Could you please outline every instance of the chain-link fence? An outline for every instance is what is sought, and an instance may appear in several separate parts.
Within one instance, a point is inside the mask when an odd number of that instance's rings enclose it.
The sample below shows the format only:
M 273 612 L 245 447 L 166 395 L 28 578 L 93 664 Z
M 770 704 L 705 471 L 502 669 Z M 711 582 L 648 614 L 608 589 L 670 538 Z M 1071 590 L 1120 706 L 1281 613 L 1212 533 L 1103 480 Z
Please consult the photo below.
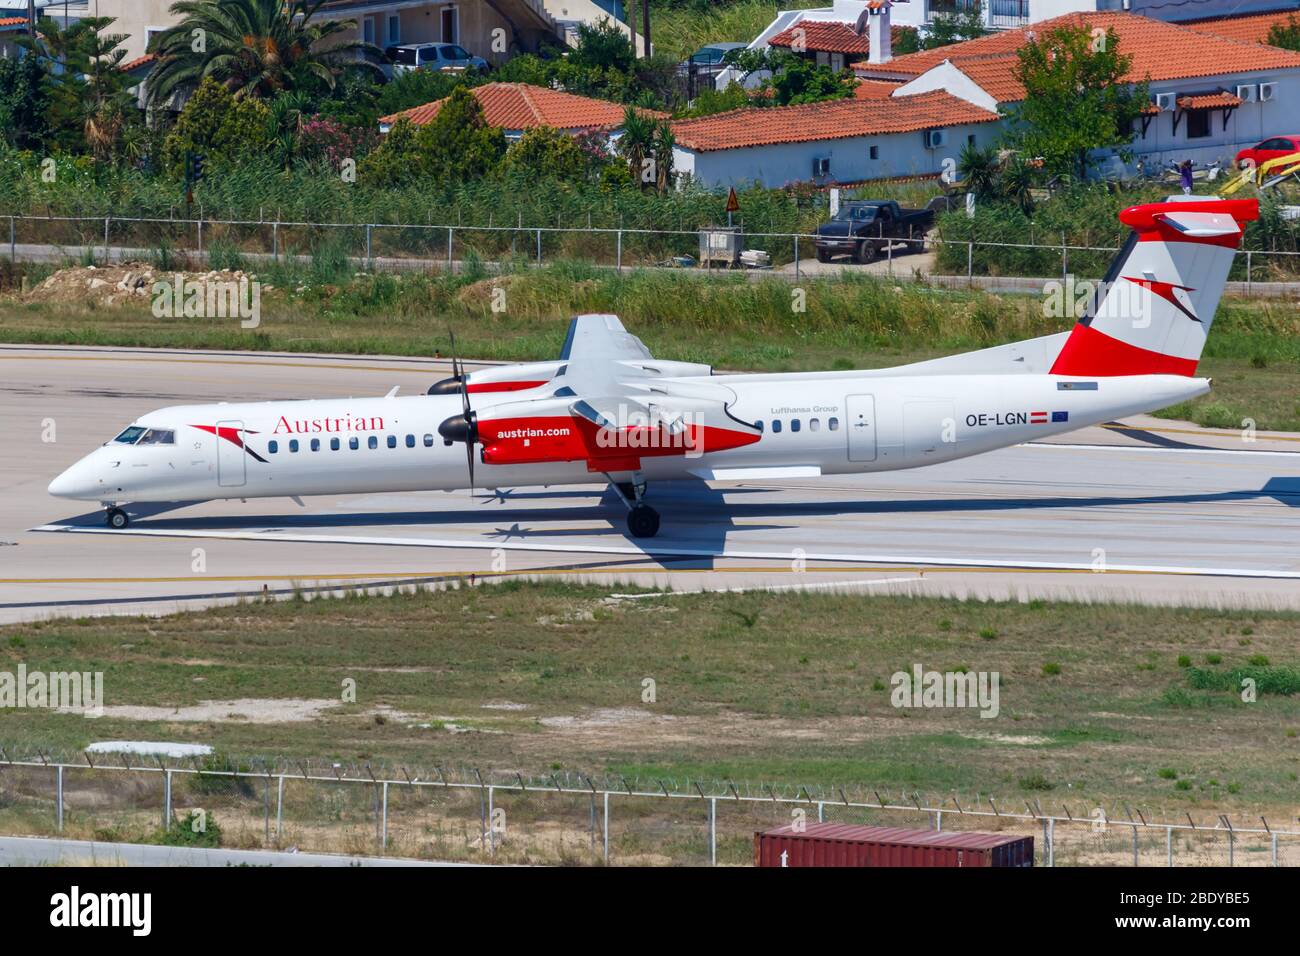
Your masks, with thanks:
M 325 223 L 208 219 L 204 218 L 44 217 L 10 215 L 0 219 L 7 231 L 10 260 L 149 260 L 160 268 L 239 268 L 269 262 L 309 265 L 344 263 L 378 271 L 461 271 L 475 266 L 520 267 L 568 260 L 610 269 L 699 267 L 723 272 L 747 265 L 793 277 L 824 273 L 811 233 L 747 232 L 741 223 L 724 256 L 712 253 L 710 244 L 730 230 L 721 226 L 687 230 L 488 223 L 484 225 L 445 224 Z M 879 263 L 874 268 L 898 279 L 921 278 L 952 284 L 1003 285 L 1021 278 L 1027 289 L 1040 290 L 1044 280 L 1074 275 L 1102 275 L 1121 245 L 1073 244 L 1064 236 L 1053 242 L 1038 234 L 1023 243 L 908 235 L 871 237 L 851 258 Z M 1239 294 L 1293 293 L 1300 274 L 1300 252 L 1247 249 L 1235 258 L 1227 292 Z M 919 264 L 919 253 L 937 252 L 934 263 Z M 756 259 L 741 259 L 741 251 L 760 252 Z
M 535 776 L 463 769 L 356 766 L 304 761 L 237 761 L 207 757 L 190 761 L 109 754 L 57 759 L 45 753 L 15 757 L 0 747 L 0 833 L 123 842 L 157 843 L 510 863 L 656 865 L 745 865 L 752 860 L 754 832 L 786 824 L 818 821 L 1034 836 L 1037 865 L 1204 866 L 1300 866 L 1300 830 L 1275 825 L 1263 816 L 1251 820 L 1203 811 L 1178 817 L 1130 807 L 1044 806 L 1041 800 L 1021 800 L 1022 810 L 987 796 L 972 802 L 837 788 L 779 788 L 724 781 L 594 779 L 570 773 Z

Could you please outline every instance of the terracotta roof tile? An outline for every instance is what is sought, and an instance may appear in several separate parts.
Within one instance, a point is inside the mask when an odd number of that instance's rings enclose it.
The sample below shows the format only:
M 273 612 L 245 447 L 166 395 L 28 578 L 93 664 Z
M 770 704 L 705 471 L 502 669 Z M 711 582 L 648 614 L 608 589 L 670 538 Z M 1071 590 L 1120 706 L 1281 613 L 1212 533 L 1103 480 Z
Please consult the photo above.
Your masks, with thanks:
M 1218 93 L 1190 95 L 1177 98 L 1177 104 L 1180 109 L 1215 109 L 1234 108 L 1242 104 L 1242 99 L 1234 94 L 1223 92 Z
M 126 72 L 129 72 L 154 62 L 158 57 L 154 54 L 145 54 L 141 56 L 120 65 L 119 69 Z
M 491 83 L 469 89 L 471 94 L 480 102 L 488 125 L 510 130 L 523 130 L 544 126 L 565 130 L 578 129 L 613 128 L 622 124 L 625 112 L 624 105 L 522 83 Z M 437 116 L 446 98 L 381 118 L 380 124 L 390 125 L 405 117 L 416 125 L 424 125 Z M 644 114 L 660 117 L 668 115 L 657 111 L 639 110 Z
M 0 18 L 0 28 L 15 26 L 26 25 L 27 21 L 25 17 L 8 17 L 6 18 Z
M 799 21 L 789 28 L 773 36 L 767 41 L 769 46 L 787 48 L 792 47 L 801 39 L 803 47 L 806 51 L 866 55 L 870 52 L 868 36 L 856 32 L 854 28 L 841 21 L 824 21 L 804 19 Z M 891 27 L 891 40 L 896 42 L 904 27 Z
M 853 92 L 856 99 L 863 100 L 886 99 L 893 95 L 894 91 L 898 89 L 901 84 L 897 81 L 864 79 L 859 81 Z
M 1239 41 L 1266 44 L 1271 30 L 1275 25 L 1286 25 L 1292 17 L 1300 24 L 1300 9 L 1293 9 L 1256 14 L 1210 19 L 1184 23 L 1183 26 L 1197 32 L 1211 34 Z
M 677 121 L 672 128 L 678 146 L 698 152 L 907 132 L 946 126 L 997 121 L 998 114 L 982 109 L 943 91 L 934 91 L 911 96 L 863 100 L 854 98 L 783 107 L 748 108 L 696 119 Z
M 1215 76 L 1228 73 L 1275 69 L 1300 68 L 1300 53 L 1203 33 L 1197 34 L 1187 27 L 1122 12 L 1071 13 L 1023 27 L 897 58 L 884 64 L 854 63 L 854 69 L 867 76 L 909 78 L 919 75 L 948 59 L 965 71 L 966 63 L 974 58 L 1000 60 L 998 69 L 1015 70 L 1014 53 L 1032 38 L 1060 26 L 1084 26 L 1115 30 L 1122 54 L 1132 57 L 1129 78 L 1136 81 L 1148 78 L 1157 81 Z M 993 67 L 984 77 L 992 83 Z

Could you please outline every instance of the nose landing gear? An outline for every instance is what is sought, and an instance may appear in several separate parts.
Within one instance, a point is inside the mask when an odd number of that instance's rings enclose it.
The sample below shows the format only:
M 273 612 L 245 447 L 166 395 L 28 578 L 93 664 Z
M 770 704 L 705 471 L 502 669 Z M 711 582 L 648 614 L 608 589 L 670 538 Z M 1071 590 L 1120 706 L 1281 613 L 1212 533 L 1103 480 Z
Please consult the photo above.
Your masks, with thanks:
M 124 529 L 129 525 L 130 521 L 128 514 L 120 508 L 115 506 L 107 507 L 105 515 L 106 525 L 110 528 L 116 530 L 120 530 Z

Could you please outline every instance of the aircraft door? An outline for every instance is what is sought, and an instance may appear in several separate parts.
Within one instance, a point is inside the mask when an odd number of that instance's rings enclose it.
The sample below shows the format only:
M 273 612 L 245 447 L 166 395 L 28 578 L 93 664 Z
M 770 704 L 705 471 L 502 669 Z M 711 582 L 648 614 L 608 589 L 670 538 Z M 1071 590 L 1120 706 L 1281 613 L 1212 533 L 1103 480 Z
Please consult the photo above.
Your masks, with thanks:
M 849 461 L 868 462 L 875 461 L 877 457 L 877 450 L 874 396 L 867 394 L 846 396 L 846 424 Z
M 246 484 L 246 464 L 247 454 L 243 447 L 243 421 L 223 421 L 216 424 L 216 437 L 218 484 L 222 487 L 240 487 Z

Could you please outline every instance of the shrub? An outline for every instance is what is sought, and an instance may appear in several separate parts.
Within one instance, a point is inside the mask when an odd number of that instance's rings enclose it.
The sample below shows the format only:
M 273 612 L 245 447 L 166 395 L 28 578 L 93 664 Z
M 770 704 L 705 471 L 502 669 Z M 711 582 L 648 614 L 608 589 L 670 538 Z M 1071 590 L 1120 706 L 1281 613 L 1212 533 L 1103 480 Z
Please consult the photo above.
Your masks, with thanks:
M 166 168 L 172 176 L 178 178 L 184 175 L 187 153 L 204 157 L 207 165 L 216 168 L 228 167 L 241 163 L 249 156 L 263 152 L 271 143 L 271 115 L 268 106 L 256 99 L 237 100 L 226 88 L 211 78 L 205 78 L 182 110 L 172 131 L 165 141 L 164 148 Z
M 1062 669 L 1060 663 L 1049 662 L 1042 665 L 1042 674 L 1045 676 L 1057 676 L 1062 673 Z

